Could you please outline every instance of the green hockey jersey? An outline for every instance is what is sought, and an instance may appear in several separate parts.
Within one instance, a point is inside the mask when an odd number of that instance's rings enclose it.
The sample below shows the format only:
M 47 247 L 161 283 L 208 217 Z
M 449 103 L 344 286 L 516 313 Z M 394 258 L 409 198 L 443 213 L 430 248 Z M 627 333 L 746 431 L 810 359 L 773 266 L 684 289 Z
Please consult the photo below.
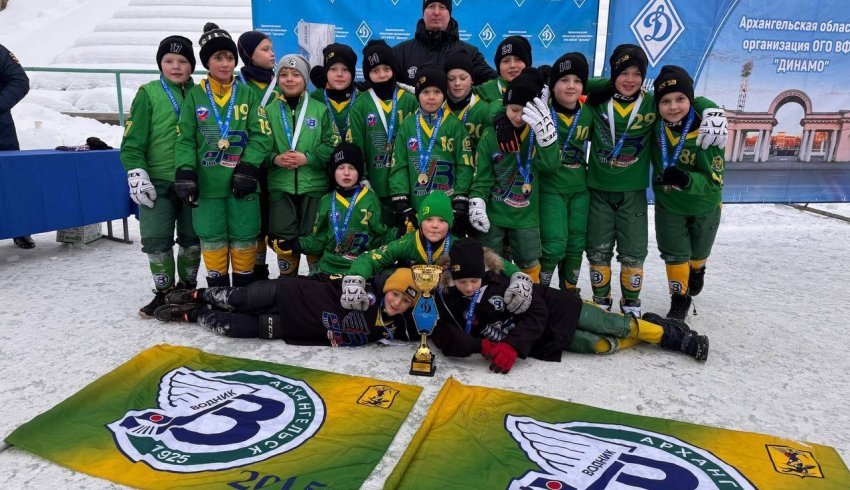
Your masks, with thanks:
M 584 191 L 587 187 L 586 178 L 587 166 L 586 143 L 590 136 L 593 120 L 590 111 L 581 106 L 580 113 L 569 115 L 552 110 L 553 117 L 557 121 L 558 131 L 557 145 L 559 153 L 559 163 L 553 172 L 543 174 L 541 180 L 541 193 L 561 193 L 566 194 Z M 569 135 L 569 141 L 565 141 Z

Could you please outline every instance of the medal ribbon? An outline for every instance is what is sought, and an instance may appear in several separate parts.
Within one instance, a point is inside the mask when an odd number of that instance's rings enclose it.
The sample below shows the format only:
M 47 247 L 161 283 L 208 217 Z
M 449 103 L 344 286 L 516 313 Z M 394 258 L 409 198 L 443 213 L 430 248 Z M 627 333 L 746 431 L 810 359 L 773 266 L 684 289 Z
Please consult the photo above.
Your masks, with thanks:
M 170 88 L 167 84 L 163 75 L 160 75 L 160 81 L 163 88 L 171 103 L 176 114 L 179 119 L 180 115 L 180 107 L 176 100 L 176 99 L 172 92 Z
M 344 123 L 343 127 L 338 125 L 334 112 L 327 93 L 327 89 L 323 89 L 324 100 L 332 122 L 337 130 L 341 138 L 345 138 L 349 124 L 349 120 L 351 109 L 356 97 L 356 89 L 352 88 L 352 93 L 345 114 Z
M 583 109 L 580 104 L 578 111 L 573 115 L 573 119 L 569 127 L 569 130 L 565 141 L 562 148 L 562 151 L 566 151 L 570 144 L 570 142 L 577 127 L 577 123 L 581 115 Z M 551 112 L 553 121 L 558 121 L 558 117 L 556 111 L 552 107 Z
M 519 151 L 515 152 L 515 156 L 517 161 L 517 168 L 522 177 L 525 184 L 530 183 L 531 165 L 535 139 L 535 133 L 531 130 L 529 130 L 528 148 L 526 161 L 523 164 Z
M 440 108 L 437 113 L 438 114 L 436 122 L 433 128 L 429 144 L 427 150 L 423 153 L 424 144 L 423 144 L 421 126 L 421 110 L 417 110 L 415 115 L 416 119 L 416 129 L 417 141 L 419 152 L 419 174 L 427 174 L 427 170 L 431 153 L 439 131 L 443 118 L 444 112 L 442 108 Z
M 643 93 L 633 102 L 634 105 L 629 117 L 626 127 L 618 141 L 616 135 L 613 104 L 614 104 L 613 98 L 608 102 L 607 111 L 609 127 L 611 135 L 611 142 L 617 141 L 609 157 L 609 161 L 616 159 L 622 149 L 626 136 L 636 117 L 643 100 Z
M 399 94 L 399 89 L 396 89 L 393 94 L 391 109 L 391 118 L 388 126 L 381 101 L 377 96 L 373 89 L 370 89 L 369 92 L 376 106 L 382 123 L 387 134 L 387 147 L 392 148 L 395 130 L 395 125 L 397 113 L 397 106 Z M 388 151 L 384 156 L 383 164 L 385 165 L 389 156 Z
M 338 223 L 336 202 L 338 194 L 334 191 L 331 204 L 331 214 L 330 218 L 333 226 L 335 240 L 338 248 L 340 246 L 349 225 L 350 220 L 358 198 L 363 188 L 358 186 L 358 190 L 354 193 L 349 202 L 348 208 L 343 222 L 341 230 Z
M 423 238 L 425 239 L 426 245 L 426 253 L 427 261 L 428 265 L 433 265 L 433 256 L 432 258 L 433 252 L 431 242 L 426 238 L 425 238 L 423 233 Z M 448 253 L 451 245 L 451 237 L 448 233 L 444 241 L 443 253 L 446 254 Z
M 666 124 L 659 124 L 659 138 L 662 156 L 663 169 L 671 166 L 675 166 L 685 142 L 688 133 L 695 117 L 695 112 L 692 106 L 682 131 L 679 141 L 676 146 L 671 160 L 668 161 L 668 142 L 665 128 Z
M 207 80 L 206 87 L 206 93 L 211 104 L 216 122 L 218 124 L 220 131 L 220 139 L 225 140 L 229 137 L 228 136 L 231 118 L 233 111 L 233 107 L 236 99 L 238 84 L 233 82 L 230 97 L 227 106 L 227 114 L 224 123 L 222 123 L 218 107 L 212 94 L 209 80 Z
M 309 96 L 301 102 L 301 109 L 299 112 L 296 124 L 294 137 L 293 139 L 292 130 L 289 121 L 287 112 L 288 108 L 288 104 L 283 100 L 281 102 L 280 107 L 285 133 L 290 150 L 294 151 L 302 129 L 303 121 L 305 117 L 307 107 L 309 103 Z
M 481 292 L 481 288 L 474 293 L 471 299 L 470 305 L 465 314 L 465 321 L 466 319 L 465 328 L 465 332 L 469 335 L 471 332 L 472 323 L 474 318 L 474 311 L 477 305 L 478 300 Z

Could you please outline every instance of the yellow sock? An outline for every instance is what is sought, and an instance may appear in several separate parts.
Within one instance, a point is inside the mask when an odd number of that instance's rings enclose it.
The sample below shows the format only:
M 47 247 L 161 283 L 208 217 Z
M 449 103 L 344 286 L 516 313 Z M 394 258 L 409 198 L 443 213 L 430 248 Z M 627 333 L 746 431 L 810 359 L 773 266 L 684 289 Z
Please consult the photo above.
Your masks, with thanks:
M 643 275 L 643 267 L 632 267 L 622 266 L 620 275 L 621 285 L 624 291 L 636 292 L 639 293 L 642 287 Z
M 594 352 L 597 354 L 612 354 L 618 351 L 630 348 L 637 344 L 640 340 L 633 338 L 602 337 L 594 344 Z
M 705 266 L 707 259 L 704 259 L 700 260 L 691 260 L 689 263 L 691 272 L 692 271 L 697 271 Z
M 591 264 L 590 269 L 590 277 L 593 290 L 599 290 L 609 287 L 611 276 L 611 269 L 610 265 L 599 265 Z
M 222 276 L 226 276 L 228 273 L 228 248 L 222 248 L 211 250 L 203 250 L 202 254 L 205 266 L 209 274 L 215 272 Z
M 237 274 L 253 272 L 257 252 L 255 247 L 248 248 L 231 248 L 230 251 L 233 273 Z
M 690 270 L 688 263 L 683 263 L 679 264 L 666 264 L 666 270 L 668 281 L 668 286 L 670 294 L 686 294 L 688 290 L 688 281 Z
M 631 325 L 629 338 L 638 340 L 654 344 L 659 344 L 663 335 L 663 328 L 659 325 L 640 319 L 633 319 Z
M 292 253 L 278 253 L 278 263 L 281 275 L 288 276 L 292 276 L 297 275 L 298 271 L 298 261 L 299 257 L 295 257 Z
M 618 341 L 618 350 L 622 350 L 630 348 L 636 345 L 641 340 L 632 338 L 619 338 Z
M 602 354 L 610 352 L 613 347 L 608 339 L 602 337 L 598 339 L 594 346 L 594 352 L 598 354 Z
M 526 269 L 522 269 L 522 273 L 523 272 L 527 274 L 531 277 L 533 283 L 539 284 L 539 277 L 541 269 L 541 264 L 536 265 Z

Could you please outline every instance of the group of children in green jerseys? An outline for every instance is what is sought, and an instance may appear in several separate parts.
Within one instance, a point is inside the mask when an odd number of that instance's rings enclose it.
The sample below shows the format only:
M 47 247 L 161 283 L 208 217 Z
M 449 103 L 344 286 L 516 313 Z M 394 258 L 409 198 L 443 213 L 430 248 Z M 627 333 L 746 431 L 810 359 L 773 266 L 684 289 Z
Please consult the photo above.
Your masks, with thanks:
M 497 78 L 473 87 L 472 60 L 463 49 L 418 68 L 414 88 L 397 83 L 399 70 L 391 47 L 381 40 L 368 41 L 361 53 L 365 84 L 354 84 L 358 55 L 347 45 L 336 43 L 324 47 L 322 63 L 312 68 L 302 55 L 286 54 L 277 63 L 270 39 L 260 31 L 245 32 L 236 42 L 215 24 L 207 24 L 200 38 L 200 59 L 209 74 L 196 84 L 192 78 L 196 61 L 191 40 L 176 35 L 161 41 L 156 58 L 162 76 L 140 87 L 132 105 L 121 148 L 132 199 L 139 204 L 142 251 L 148 255 L 156 297 L 139 311 L 142 316 L 201 323 L 216 332 L 234 337 L 282 338 L 288 342 L 345 345 L 394 340 L 395 327 L 421 294 L 407 267 L 416 264 L 441 264 L 447 281 L 440 289 L 441 332 L 433 338 L 449 356 L 482 352 L 496 372 L 508 372 L 517 357 L 559 358 L 562 351 L 609 353 L 643 340 L 705 360 L 709 341 L 683 323 L 701 286 L 719 223 L 724 170 L 725 116 L 711 101 L 694 97 L 693 79 L 679 66 L 663 66 L 651 93 L 643 89 L 648 60 L 638 45 L 617 45 L 610 58 L 610 79 L 590 78 L 588 62 L 580 52 L 564 53 L 545 71 L 533 67 L 530 43 L 522 36 L 506 36 L 496 48 Z M 648 245 L 647 192 L 650 182 L 654 191 L 657 246 L 666 265 L 671 304 L 667 317 L 641 312 L 640 294 Z M 593 300 L 582 304 L 577 286 L 584 253 L 589 261 Z M 612 311 L 611 263 L 616 247 L 620 270 L 620 315 Z M 275 253 L 280 277 L 268 285 L 267 247 Z M 297 277 L 302 254 L 308 263 L 310 279 Z M 206 288 L 197 288 L 201 259 L 206 269 Z M 303 306 L 302 314 L 292 313 L 286 295 Z M 557 270 L 560 292 L 549 287 Z

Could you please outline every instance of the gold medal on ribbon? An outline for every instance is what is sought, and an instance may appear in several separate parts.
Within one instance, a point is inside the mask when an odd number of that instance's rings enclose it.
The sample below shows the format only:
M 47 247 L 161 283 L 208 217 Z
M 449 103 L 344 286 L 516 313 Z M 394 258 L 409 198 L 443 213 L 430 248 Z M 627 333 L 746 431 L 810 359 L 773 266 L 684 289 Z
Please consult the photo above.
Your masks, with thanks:
M 527 195 L 531 193 L 532 189 L 532 185 L 528 183 L 526 183 L 522 185 L 522 192 Z
M 424 185 L 428 183 L 428 178 L 427 174 L 423 173 L 420 173 L 417 180 L 420 185 Z
M 218 141 L 218 148 L 223 151 L 227 150 L 228 149 L 230 145 L 229 140 L 223 138 Z
M 393 150 L 392 145 L 388 142 L 385 146 L 384 150 L 386 155 L 391 155 Z
M 340 255 L 342 251 L 340 247 L 341 246 L 336 246 L 334 250 L 334 252 L 336 255 Z

